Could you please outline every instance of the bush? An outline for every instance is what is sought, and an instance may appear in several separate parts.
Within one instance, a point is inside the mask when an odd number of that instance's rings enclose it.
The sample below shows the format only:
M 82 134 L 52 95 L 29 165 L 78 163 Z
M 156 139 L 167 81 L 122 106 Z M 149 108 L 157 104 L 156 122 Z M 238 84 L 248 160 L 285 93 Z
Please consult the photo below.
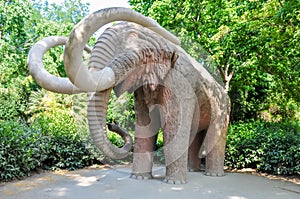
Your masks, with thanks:
M 0 121 L 0 181 L 7 181 L 15 179 L 19 179 L 30 175 L 31 172 L 39 168 L 55 170 L 56 169 L 67 169 L 71 170 L 91 165 L 95 163 L 100 163 L 105 158 L 92 142 L 89 135 L 88 131 L 79 131 L 73 118 L 66 111 L 50 113 L 46 112 L 39 115 L 38 119 L 30 126 L 20 122 L 10 121 Z M 239 169 L 247 167 L 254 168 L 260 171 L 275 174 L 296 175 L 300 174 L 300 137 L 299 124 L 290 122 L 274 123 L 253 122 L 249 123 L 236 123 L 230 125 L 227 140 L 225 159 L 225 164 L 232 169 Z M 163 162 L 162 145 L 162 135 L 160 132 L 157 144 L 158 150 L 156 156 L 156 161 Z M 112 134 L 109 137 L 113 143 L 121 146 L 122 139 Z
M 24 113 L 27 108 L 28 99 L 30 92 L 35 86 L 32 82 L 32 78 L 27 78 L 19 77 L 14 79 L 14 82 L 10 84 L 7 88 L 1 87 L 1 82 L 0 85 L 0 116 L 1 120 L 16 120 L 20 118 L 27 120 L 25 119 L 27 119 L 25 113 Z
M 27 176 L 30 171 L 35 169 L 36 167 L 40 166 L 43 155 L 39 153 L 40 149 L 34 144 L 39 140 L 37 132 L 26 127 L 26 125 L 15 122 L 10 121 L 8 122 L 0 122 L 0 171 L 1 169 L 0 177 L 0 181 L 13 179 L 20 178 Z M 41 156 L 38 159 L 37 156 Z
M 300 175 L 300 139 L 299 122 L 285 122 L 275 123 L 253 122 L 250 123 L 239 123 L 231 124 L 229 128 L 225 157 L 225 165 L 232 169 L 251 168 L 257 169 L 259 171 L 275 174 L 292 175 Z
M 96 159 L 97 154 L 91 154 L 90 148 L 94 147 L 87 131 L 85 132 L 78 131 L 78 127 L 77 127 L 73 117 L 63 111 L 61 112 L 54 112 L 50 115 L 46 113 L 40 115 L 38 119 L 36 119 L 31 128 L 37 129 L 42 135 L 43 139 L 43 144 L 40 148 L 44 154 L 47 154 L 47 156 L 42 162 L 42 168 L 54 170 L 59 168 L 60 169 L 65 169 L 72 170 L 90 165 L 97 160 Z
M 69 115 L 60 113 L 55 113 L 51 116 L 47 115 L 41 115 L 30 128 L 25 124 L 19 122 L 9 121 L 4 122 L 0 120 L 0 181 L 5 181 L 22 178 L 30 175 L 31 172 L 39 168 L 55 170 L 56 169 L 65 169 L 72 170 L 91 165 L 94 163 L 100 163 L 102 157 L 100 152 L 94 145 L 91 140 L 88 133 L 77 132 L 75 123 Z

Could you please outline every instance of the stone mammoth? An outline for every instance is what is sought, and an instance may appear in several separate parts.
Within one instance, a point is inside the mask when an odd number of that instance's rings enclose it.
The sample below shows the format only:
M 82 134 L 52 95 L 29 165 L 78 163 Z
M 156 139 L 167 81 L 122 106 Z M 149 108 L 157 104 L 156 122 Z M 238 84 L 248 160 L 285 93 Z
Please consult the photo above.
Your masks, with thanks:
M 129 134 L 116 125 L 108 125 L 109 128 L 122 135 L 126 145 L 119 149 L 108 140 L 106 132 L 106 118 L 108 101 L 112 88 L 118 96 L 126 91 L 134 92 L 136 117 L 132 177 L 139 179 L 147 179 L 152 177 L 153 154 L 158 131 L 162 128 L 164 139 L 164 150 L 166 169 L 165 183 L 186 183 L 186 170 L 200 170 L 200 157 L 206 157 L 206 174 L 220 176 L 224 175 L 223 167 L 225 146 L 230 107 L 229 99 L 224 89 L 207 71 L 203 66 L 188 55 L 179 45 L 178 39 L 154 21 L 136 12 L 126 8 L 110 8 L 101 10 L 91 14 L 78 23 L 74 28 L 68 38 L 62 37 L 48 37 L 36 43 L 29 52 L 28 61 L 31 74 L 39 85 L 53 92 L 73 94 L 83 92 L 88 92 L 88 122 L 91 135 L 96 145 L 109 157 L 119 159 L 126 157 L 130 153 L 132 146 L 132 139 Z M 44 68 L 42 62 L 43 54 L 53 46 L 65 44 L 64 61 L 65 68 L 68 78 L 59 78 L 48 73 Z M 118 23 L 104 31 L 97 41 L 92 50 L 85 46 L 88 40 L 101 26 L 114 21 L 127 21 Z M 91 52 L 88 68 L 84 66 L 82 59 L 84 49 Z

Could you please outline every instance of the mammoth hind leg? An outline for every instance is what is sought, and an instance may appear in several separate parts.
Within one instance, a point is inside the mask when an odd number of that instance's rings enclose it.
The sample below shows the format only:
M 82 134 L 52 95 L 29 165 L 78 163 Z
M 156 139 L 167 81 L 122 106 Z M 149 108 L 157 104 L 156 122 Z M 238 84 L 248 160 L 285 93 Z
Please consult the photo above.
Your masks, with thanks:
M 196 132 L 198 133 L 194 136 L 191 135 L 190 142 L 190 144 L 188 154 L 188 171 L 192 172 L 196 171 L 200 171 L 202 167 L 201 166 L 201 159 L 199 156 L 199 151 L 202 144 L 203 143 L 206 132 L 206 130 L 202 130 L 204 131 Z
M 212 176 L 224 176 L 224 159 L 225 153 L 226 141 L 227 127 L 221 129 L 219 129 L 220 135 L 217 141 L 212 147 L 210 151 L 208 151 L 205 162 L 206 162 L 205 175 Z

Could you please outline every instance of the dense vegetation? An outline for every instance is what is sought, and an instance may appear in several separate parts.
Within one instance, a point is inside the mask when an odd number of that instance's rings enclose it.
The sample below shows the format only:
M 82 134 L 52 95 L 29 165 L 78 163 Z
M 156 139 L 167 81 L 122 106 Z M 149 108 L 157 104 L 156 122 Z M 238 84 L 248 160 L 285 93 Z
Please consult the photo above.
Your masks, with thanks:
M 300 144 L 299 140 L 300 132 L 300 126 L 295 122 L 265 123 L 267 122 L 251 122 L 247 123 L 237 123 L 230 125 L 227 140 L 225 160 L 225 165 L 232 169 L 253 168 L 259 171 L 275 174 L 282 174 L 287 175 L 292 174 L 296 174 L 300 175 Z
M 155 19 L 161 24 L 179 36 L 183 45 L 189 53 L 201 62 L 206 61 L 206 67 L 220 80 L 218 69 L 228 67 L 236 72 L 230 84 L 229 92 L 232 102 L 231 124 L 229 130 L 225 164 L 231 168 L 253 167 L 261 171 L 278 174 L 300 174 L 300 145 L 299 112 L 300 48 L 300 2 L 295 0 L 285 1 L 242 1 L 208 0 L 202 1 L 188 0 L 184 1 L 166 0 L 130 0 L 131 5 L 138 11 Z M 35 42 L 49 35 L 68 35 L 73 26 L 88 13 L 88 5 L 82 4 L 80 0 L 67 0 L 61 4 L 43 4 L 37 0 L 0 0 L 0 146 L 0 181 L 21 178 L 40 168 L 45 169 L 76 169 L 103 161 L 104 157 L 99 150 L 95 148 L 89 136 L 86 123 L 85 95 L 70 96 L 51 93 L 40 88 L 30 76 L 26 63 L 28 51 Z M 118 123 L 132 132 L 134 120 L 133 100 L 132 95 L 124 95 L 117 99 L 113 94 L 110 101 L 107 121 Z M 60 76 L 65 76 L 62 56 L 64 47 L 56 47 L 45 55 L 44 64 L 51 73 Z M 111 140 L 117 145 L 122 145 L 122 140 L 114 134 L 109 134 Z M 159 136 L 158 147 L 162 146 L 162 137 Z M 91 44 L 96 39 L 92 37 Z
M 83 133 L 79 131 L 73 118 L 68 115 L 56 113 L 52 116 L 46 115 L 41 116 L 39 120 L 35 122 L 31 128 L 24 124 L 12 121 L 0 122 L 0 171 L 0 181 L 5 181 L 15 179 L 20 179 L 30 175 L 33 171 L 37 171 L 40 169 L 52 170 L 61 169 L 66 169 L 71 170 L 85 167 L 97 163 L 99 164 L 104 157 L 100 155 L 99 151 L 94 146 L 90 138 L 87 133 Z M 66 125 L 61 125 L 63 121 Z
M 262 119 L 270 121 L 275 121 L 286 119 L 299 118 L 299 106 L 300 96 L 299 92 L 300 70 L 300 2 L 296 0 L 248 0 L 244 1 L 234 0 L 187 0 L 183 1 L 171 0 L 130 0 L 131 5 L 138 11 L 153 18 L 180 37 L 183 45 L 188 52 L 200 61 L 210 56 L 214 61 L 214 68 L 224 68 L 228 65 L 235 73 L 230 85 L 230 94 L 232 105 L 231 121 L 245 121 L 251 119 Z
M 48 169 L 66 168 L 71 169 L 79 168 L 99 162 L 103 158 L 90 139 L 87 128 L 84 111 L 86 96 L 82 95 L 70 96 L 52 93 L 40 88 L 31 77 L 26 63 L 28 51 L 33 44 L 44 37 L 52 35 L 68 35 L 75 24 L 88 13 L 88 5 L 82 3 L 78 0 L 65 1 L 61 5 L 42 3 L 36 1 L 22 0 L 0 0 L 0 105 L 0 181 L 20 178 L 29 175 L 33 171 L 39 168 Z M 44 64 L 51 73 L 60 76 L 65 76 L 62 59 L 63 47 L 56 47 L 44 56 Z

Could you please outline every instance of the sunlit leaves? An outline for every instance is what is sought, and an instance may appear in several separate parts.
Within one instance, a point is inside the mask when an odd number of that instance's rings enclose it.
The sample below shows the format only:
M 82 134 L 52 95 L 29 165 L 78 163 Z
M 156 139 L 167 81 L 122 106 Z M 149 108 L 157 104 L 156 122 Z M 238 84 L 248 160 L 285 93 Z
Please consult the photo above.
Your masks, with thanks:
M 0 111 L 1 120 L 12 119 L 28 119 L 24 118 L 29 98 L 31 92 L 37 89 L 36 83 L 32 81 L 27 85 L 21 82 L 28 82 L 29 71 L 26 62 L 29 49 L 34 43 L 43 38 L 51 35 L 68 36 L 75 23 L 86 15 L 88 11 L 87 5 L 83 4 L 78 0 L 66 1 L 58 5 L 54 4 L 50 5 L 32 0 L 0 0 L 0 76 L 0 103 L 4 106 L 1 106 Z M 61 76 L 65 76 L 62 58 L 63 52 L 63 47 L 56 47 L 46 54 L 43 61 L 47 70 L 54 75 Z
M 191 0 L 184 1 L 166 0 L 159 1 L 157 0 L 129 0 L 135 9 L 153 18 L 165 27 L 176 33 L 182 41 L 182 45 L 187 51 L 190 54 L 198 60 L 201 60 L 202 51 L 197 46 L 201 45 L 204 50 L 214 59 L 216 66 L 224 68 L 229 65 L 231 69 L 235 69 L 235 74 L 230 84 L 230 95 L 233 106 L 231 120 L 239 120 L 256 119 L 260 111 L 267 110 L 275 104 L 280 109 L 284 110 L 291 100 L 295 102 L 294 116 L 299 112 L 299 106 L 300 96 L 299 92 L 300 60 L 300 2 L 296 0 L 284 0 L 280 1 L 274 0 L 250 0 L 246 1 L 232 0 L 228 1 L 222 0 L 205 0 L 201 1 Z

